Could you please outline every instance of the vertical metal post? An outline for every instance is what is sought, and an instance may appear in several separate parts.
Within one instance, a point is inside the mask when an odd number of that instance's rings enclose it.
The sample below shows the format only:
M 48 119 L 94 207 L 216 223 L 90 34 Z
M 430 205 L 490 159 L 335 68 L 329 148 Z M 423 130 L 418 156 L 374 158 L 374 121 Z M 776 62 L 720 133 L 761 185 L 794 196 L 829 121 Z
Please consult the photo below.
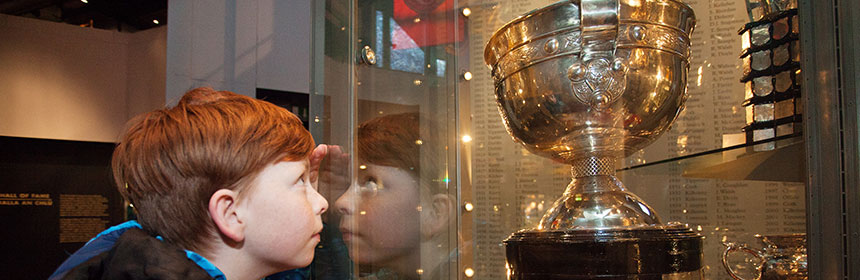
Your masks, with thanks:
M 311 22 L 311 41 L 309 45 L 311 52 L 311 87 L 309 100 L 310 104 L 309 112 L 311 125 L 309 127 L 312 136 L 317 142 L 321 142 L 324 138 L 324 123 L 323 119 L 325 115 L 325 70 L 324 64 L 325 60 L 325 29 L 326 1 L 312 1 L 311 6 L 312 19 Z
M 829 0 L 823 1 L 801 0 L 799 10 L 801 25 L 801 38 L 803 82 L 804 116 L 804 130 L 807 152 L 807 219 L 809 279 L 860 279 L 860 253 L 859 218 L 860 172 L 858 172 L 858 161 L 860 150 L 858 143 L 858 93 L 856 68 L 860 61 L 856 48 L 860 46 L 860 40 L 857 35 L 860 31 L 860 2 L 847 0 Z

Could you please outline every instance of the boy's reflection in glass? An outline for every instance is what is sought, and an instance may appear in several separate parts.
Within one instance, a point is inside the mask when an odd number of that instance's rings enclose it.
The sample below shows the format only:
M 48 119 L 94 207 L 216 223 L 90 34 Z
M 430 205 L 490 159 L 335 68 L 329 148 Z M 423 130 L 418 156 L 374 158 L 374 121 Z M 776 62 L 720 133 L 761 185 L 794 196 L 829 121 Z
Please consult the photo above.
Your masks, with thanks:
M 364 279 L 448 279 L 454 266 L 456 248 L 449 245 L 450 230 L 456 228 L 454 214 L 456 201 L 447 191 L 444 172 L 439 163 L 444 161 L 444 146 L 437 146 L 439 142 L 433 136 L 429 123 L 413 112 L 376 118 L 360 125 L 356 139 L 356 164 L 358 168 L 355 179 L 346 191 L 334 202 L 334 210 L 341 215 L 340 227 L 344 240 L 348 246 L 350 258 L 357 264 Z

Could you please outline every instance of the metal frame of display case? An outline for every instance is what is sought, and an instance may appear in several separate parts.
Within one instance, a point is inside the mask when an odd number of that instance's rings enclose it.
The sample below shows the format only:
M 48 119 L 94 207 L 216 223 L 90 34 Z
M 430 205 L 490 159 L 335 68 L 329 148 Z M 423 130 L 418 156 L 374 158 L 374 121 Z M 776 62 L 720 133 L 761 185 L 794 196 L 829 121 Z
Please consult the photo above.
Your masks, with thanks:
M 803 88 L 805 103 L 804 135 L 807 153 L 807 223 L 809 279 L 860 279 L 860 200 L 860 153 L 858 138 L 858 115 L 857 102 L 860 97 L 857 67 L 860 63 L 857 47 L 860 47 L 860 2 L 853 0 L 836 0 L 824 1 L 802 0 L 799 4 L 801 27 L 801 47 L 804 51 L 801 66 L 803 70 Z

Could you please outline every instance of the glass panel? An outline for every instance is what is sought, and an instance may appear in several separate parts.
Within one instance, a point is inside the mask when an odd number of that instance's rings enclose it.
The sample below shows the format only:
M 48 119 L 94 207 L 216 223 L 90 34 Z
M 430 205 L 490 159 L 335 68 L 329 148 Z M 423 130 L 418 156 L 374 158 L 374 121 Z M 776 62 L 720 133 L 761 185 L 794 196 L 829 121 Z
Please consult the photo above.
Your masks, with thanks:
M 353 62 L 356 58 L 354 45 L 348 43 L 354 40 L 351 34 L 353 28 L 351 11 L 355 7 L 348 1 L 328 1 L 313 1 L 312 44 L 312 93 L 310 97 L 312 120 L 310 124 L 310 130 L 316 142 L 330 145 L 328 157 L 321 164 L 318 190 L 329 203 L 329 208 L 323 215 L 324 228 L 321 234 L 321 241 L 317 247 L 312 271 L 314 279 L 349 279 L 353 277 L 355 268 L 350 260 L 347 247 L 340 228 L 340 216 L 334 206 L 335 200 L 346 191 L 353 174 L 351 157 L 354 138 L 351 131 L 354 112 L 353 78 L 350 74 L 354 66 Z
M 463 132 L 472 136 L 473 140 L 464 144 L 462 163 L 465 167 L 463 176 L 461 193 L 464 201 L 472 203 L 475 209 L 463 214 L 463 230 L 470 228 L 472 232 L 464 240 L 471 248 L 464 250 L 461 259 L 466 268 L 471 268 L 474 274 L 473 279 L 507 279 L 504 240 L 515 231 L 536 226 L 540 218 L 559 196 L 570 181 L 569 166 L 554 163 L 546 158 L 535 156 L 513 141 L 506 131 L 496 105 L 493 80 L 484 59 L 484 49 L 493 32 L 507 22 L 522 14 L 555 2 L 551 0 L 527 1 L 470 1 L 460 8 L 472 11 L 466 22 L 467 40 L 460 58 L 464 67 L 473 74 L 473 78 L 460 88 L 462 112 L 460 122 Z M 552 79 L 560 73 L 547 73 L 546 78 Z
M 571 167 L 533 154 L 512 139 L 501 118 L 495 92 L 496 84 L 484 60 L 485 47 L 494 32 L 514 18 L 557 1 L 496 0 L 476 1 L 430 0 L 374 0 L 366 1 L 324 1 L 315 12 L 314 86 L 312 131 L 320 143 L 339 145 L 344 155 L 328 159 L 326 172 L 321 173 L 321 189 L 332 206 L 326 217 L 327 232 L 315 262 L 317 279 L 507 279 L 505 239 L 518 230 L 534 228 L 571 181 Z M 765 22 L 739 36 L 738 32 L 752 15 L 761 19 L 766 1 L 748 1 L 756 11 L 748 12 L 743 1 L 685 0 L 696 11 L 697 27 L 691 39 L 692 49 L 686 76 L 688 97 L 684 108 L 669 129 L 616 164 L 622 184 L 649 204 L 664 223 L 672 221 L 685 223 L 704 237 L 703 279 L 730 279 L 720 263 L 724 242 L 759 244 L 754 235 L 805 233 L 803 152 L 796 140 L 801 123 L 776 123 L 774 115 L 784 116 L 792 104 L 798 114 L 802 104 L 778 103 L 779 112 L 774 112 L 774 71 L 789 68 L 801 59 L 796 42 L 796 17 L 773 25 Z M 558 94 L 537 85 L 548 80 L 569 87 L 574 73 L 565 66 L 528 77 L 535 82 L 516 89 L 539 92 L 546 97 Z M 580 43 L 575 37 L 552 41 L 531 40 L 535 45 L 518 46 L 516 57 L 532 58 Z M 584 105 L 572 96 L 558 95 L 566 106 L 541 103 L 528 117 Z M 752 277 L 755 262 L 742 260 L 734 267 L 746 277 Z M 651 103 L 634 105 L 656 111 L 677 100 L 655 100 Z M 627 36 L 668 43 L 673 37 L 639 36 L 632 26 Z M 658 121 L 632 116 L 618 121 L 626 126 Z M 638 71 L 661 60 L 646 58 L 647 64 L 622 66 Z M 359 52 L 366 46 L 376 57 L 374 65 Z M 511 60 L 500 66 L 521 67 L 522 60 Z M 659 72 L 654 80 L 670 80 L 668 73 Z M 649 0 L 622 0 L 628 4 L 644 4 Z M 785 76 L 779 76 L 777 87 L 785 88 Z M 684 86 L 664 82 L 660 88 Z M 785 44 L 773 51 L 775 39 Z M 506 100 L 519 97 L 514 89 Z M 754 47 L 743 59 L 737 55 Z M 558 131 L 557 135 L 573 135 L 571 131 Z M 522 26 L 524 34 L 536 26 Z
M 315 66 L 323 69 L 315 73 L 315 86 L 325 91 L 325 97 L 319 100 L 324 122 L 318 125 L 321 135 L 320 143 L 336 145 L 340 153 L 333 147 L 321 173 L 321 188 L 330 204 L 325 223 L 332 232 L 317 250 L 315 279 L 456 279 L 460 271 L 457 266 L 459 205 L 457 189 L 458 181 L 455 157 L 460 137 L 456 136 L 456 83 L 461 80 L 456 67 L 455 48 L 463 37 L 461 17 L 451 1 L 376 0 L 372 1 L 330 1 L 325 3 L 324 14 L 316 13 L 316 22 L 323 22 L 325 37 L 314 42 L 325 46 L 325 52 L 315 59 Z

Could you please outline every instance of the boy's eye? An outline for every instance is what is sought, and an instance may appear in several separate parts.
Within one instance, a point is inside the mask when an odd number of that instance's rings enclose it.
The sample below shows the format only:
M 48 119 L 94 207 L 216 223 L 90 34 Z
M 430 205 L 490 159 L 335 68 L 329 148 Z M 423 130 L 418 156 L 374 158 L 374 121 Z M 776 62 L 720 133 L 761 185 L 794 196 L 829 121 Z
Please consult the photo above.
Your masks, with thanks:
M 375 195 L 381 187 L 377 182 L 375 178 L 371 177 L 367 177 L 363 182 L 359 184 L 359 190 L 362 195 Z

